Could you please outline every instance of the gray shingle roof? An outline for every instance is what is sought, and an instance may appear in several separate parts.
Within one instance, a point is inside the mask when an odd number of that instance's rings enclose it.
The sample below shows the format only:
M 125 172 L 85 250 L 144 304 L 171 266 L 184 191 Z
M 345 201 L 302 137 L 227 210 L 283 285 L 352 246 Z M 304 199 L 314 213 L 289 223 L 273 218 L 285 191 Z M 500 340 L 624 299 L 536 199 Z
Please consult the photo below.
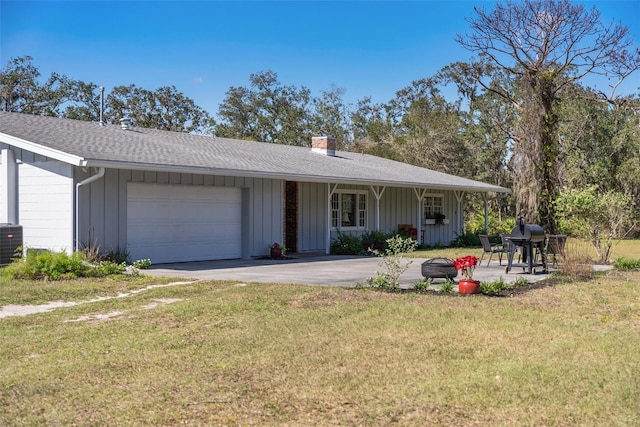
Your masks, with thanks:
M 377 185 L 448 189 L 472 191 L 508 192 L 505 188 L 455 176 L 370 155 L 338 151 L 334 157 L 313 153 L 307 148 L 140 128 L 124 130 L 118 125 L 99 126 L 99 123 L 15 113 L 0 112 L 0 142 L 22 148 L 76 165 L 166 171 L 178 171 L 209 174 L 227 174 L 245 176 L 282 178 L 288 180 L 370 184 Z

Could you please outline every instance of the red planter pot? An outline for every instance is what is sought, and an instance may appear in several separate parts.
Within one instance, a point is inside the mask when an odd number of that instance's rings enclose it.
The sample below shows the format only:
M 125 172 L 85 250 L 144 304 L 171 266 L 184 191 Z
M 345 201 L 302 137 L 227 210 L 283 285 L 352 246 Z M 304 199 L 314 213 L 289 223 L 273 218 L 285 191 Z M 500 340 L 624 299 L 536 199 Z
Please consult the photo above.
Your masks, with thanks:
M 480 293 L 480 281 L 476 280 L 465 279 L 461 279 L 458 283 L 458 292 L 464 294 L 473 294 Z
M 282 250 L 279 248 L 271 248 L 270 251 L 270 257 L 275 259 L 283 257 L 282 256 Z

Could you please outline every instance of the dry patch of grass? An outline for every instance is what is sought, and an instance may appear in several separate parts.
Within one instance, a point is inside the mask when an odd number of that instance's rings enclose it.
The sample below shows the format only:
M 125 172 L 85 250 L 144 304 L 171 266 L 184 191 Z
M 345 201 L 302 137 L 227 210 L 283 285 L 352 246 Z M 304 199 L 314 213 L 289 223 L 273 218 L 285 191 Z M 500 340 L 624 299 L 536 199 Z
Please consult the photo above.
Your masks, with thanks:
M 395 294 L 363 290 L 284 285 L 239 285 L 229 282 L 201 282 L 178 287 L 157 288 L 126 299 L 115 299 L 26 317 L 0 319 L 4 342 L 0 350 L 0 425 L 178 425 L 548 425 L 636 425 L 640 424 L 640 272 L 613 273 L 585 282 L 566 283 L 531 291 L 513 298 L 458 298 L 413 294 Z M 115 312 L 125 314 L 97 321 L 67 322 L 82 316 Z M 171 299 L 172 303 L 144 309 L 154 302 Z

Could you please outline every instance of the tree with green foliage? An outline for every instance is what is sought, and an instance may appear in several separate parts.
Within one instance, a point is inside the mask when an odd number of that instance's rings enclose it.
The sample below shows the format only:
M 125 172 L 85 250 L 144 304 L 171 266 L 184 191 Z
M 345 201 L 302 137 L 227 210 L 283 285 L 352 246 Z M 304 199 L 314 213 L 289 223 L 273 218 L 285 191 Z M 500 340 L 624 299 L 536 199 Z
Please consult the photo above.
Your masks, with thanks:
M 388 109 L 392 122 L 394 147 L 401 161 L 423 167 L 463 176 L 472 176 L 474 172 L 472 159 L 466 139 L 461 131 L 464 126 L 461 115 L 459 105 L 447 101 L 440 91 L 437 82 L 433 79 L 421 79 L 415 81 L 409 86 L 398 91 L 395 98 L 389 102 Z
M 305 87 L 286 86 L 280 83 L 276 73 L 271 71 L 268 71 L 250 75 L 250 87 L 231 87 L 227 92 L 225 98 L 219 107 L 218 114 L 220 121 L 215 128 L 215 134 L 219 136 L 290 145 L 309 146 L 312 138 L 310 119 L 310 113 L 312 106 L 312 101 L 310 90 Z
M 65 76 L 54 73 L 43 83 L 39 81 L 40 73 L 29 56 L 11 59 L 0 74 L 0 95 L 3 111 L 52 116 L 97 122 L 100 118 L 100 89 L 96 84 L 70 79 Z M 209 115 L 192 100 L 176 90 L 174 86 L 160 88 L 152 91 L 131 85 L 115 87 L 105 100 L 104 118 L 106 122 L 117 123 L 124 117 L 131 119 L 134 125 L 149 128 L 185 132 L 208 133 L 213 122 Z
M 115 87 L 107 96 L 105 102 L 105 120 L 116 124 L 121 118 L 130 118 L 133 124 L 139 127 L 191 133 L 209 133 L 211 119 L 206 112 L 195 104 L 193 100 L 178 92 L 175 86 L 160 87 L 155 92 L 131 85 Z
M 503 3 L 497 3 L 491 11 L 475 7 L 476 17 L 470 21 L 472 33 L 457 36 L 457 41 L 468 49 L 479 54 L 481 61 L 501 69 L 517 85 L 505 87 L 480 78 L 476 81 L 485 89 L 509 101 L 519 113 L 519 124 L 514 146 L 515 188 L 518 214 L 523 216 L 527 222 L 542 223 L 549 232 L 556 232 L 555 202 L 560 188 L 559 167 L 558 104 L 565 89 L 590 74 L 603 74 L 615 80 L 608 98 L 613 98 L 619 83 L 640 67 L 640 50 L 634 47 L 627 27 L 620 25 L 603 25 L 597 9 L 586 10 L 584 5 L 565 0 L 529 0 L 514 2 L 508 0 Z
M 2 111 L 53 116 L 58 116 L 60 106 L 63 102 L 65 97 L 64 89 L 67 81 L 66 77 L 54 73 L 43 83 L 39 83 L 40 71 L 33 65 L 31 56 L 11 58 L 0 74 L 0 99 Z
M 320 97 L 312 98 L 312 109 L 310 113 L 311 127 L 313 135 L 318 136 L 330 135 L 336 138 L 337 149 L 342 150 L 347 150 L 353 141 L 352 133 L 350 123 L 350 113 L 349 108 L 344 102 L 342 98 L 345 92 L 345 88 L 340 88 L 333 86 L 328 90 L 322 91 Z
M 579 237 L 588 239 L 594 247 L 599 257 L 599 262 L 608 263 L 614 239 L 622 237 L 632 229 L 632 210 L 629 196 L 614 191 L 600 192 L 595 185 L 582 190 L 575 189 L 562 191 L 556 201 L 560 228 L 564 231 Z

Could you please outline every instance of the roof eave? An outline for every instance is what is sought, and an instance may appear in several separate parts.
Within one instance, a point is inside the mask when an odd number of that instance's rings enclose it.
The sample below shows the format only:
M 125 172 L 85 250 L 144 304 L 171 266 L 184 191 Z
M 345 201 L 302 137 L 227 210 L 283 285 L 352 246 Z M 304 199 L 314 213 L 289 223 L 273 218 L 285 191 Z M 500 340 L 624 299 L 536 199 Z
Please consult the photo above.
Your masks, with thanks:
M 0 141 L 8 145 L 32 152 L 43 156 L 76 166 L 85 166 L 86 162 L 84 158 L 69 154 L 65 152 L 47 147 L 37 143 L 35 143 L 0 132 Z
M 145 171 L 155 171 L 181 173 L 194 173 L 208 175 L 231 176 L 240 176 L 252 178 L 265 178 L 318 183 L 333 183 L 357 185 L 379 185 L 396 187 L 423 188 L 455 191 L 480 192 L 510 193 L 509 189 L 493 185 L 481 186 L 450 185 L 431 183 L 388 181 L 383 179 L 372 180 L 342 177 L 330 177 L 314 175 L 296 174 L 290 174 L 278 172 L 267 172 L 246 170 L 202 167 L 191 167 L 129 162 L 103 161 L 86 160 L 77 166 L 114 168 L 118 169 L 129 169 Z

